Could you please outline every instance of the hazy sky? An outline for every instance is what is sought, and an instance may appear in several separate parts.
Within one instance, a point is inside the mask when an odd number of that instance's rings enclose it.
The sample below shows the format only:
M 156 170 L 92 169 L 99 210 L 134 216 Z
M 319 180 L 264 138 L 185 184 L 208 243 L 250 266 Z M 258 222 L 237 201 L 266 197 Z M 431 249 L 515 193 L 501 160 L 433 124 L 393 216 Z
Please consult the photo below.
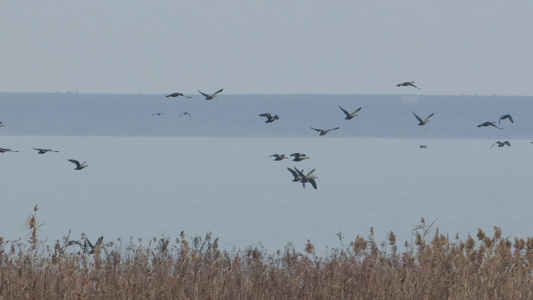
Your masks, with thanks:
M 197 89 L 211 93 L 223 87 L 226 94 L 272 93 L 379 94 L 397 93 L 507 95 L 533 95 L 533 1 L 474 0 L 422 1 L 407 0 L 359 1 L 352 0 L 340 1 L 169 1 L 147 0 L 79 1 L 0 1 L 0 92 L 40 92 L 125 93 L 161 94 L 175 92 L 196 93 Z M 395 87 L 398 82 L 414 80 L 422 90 Z

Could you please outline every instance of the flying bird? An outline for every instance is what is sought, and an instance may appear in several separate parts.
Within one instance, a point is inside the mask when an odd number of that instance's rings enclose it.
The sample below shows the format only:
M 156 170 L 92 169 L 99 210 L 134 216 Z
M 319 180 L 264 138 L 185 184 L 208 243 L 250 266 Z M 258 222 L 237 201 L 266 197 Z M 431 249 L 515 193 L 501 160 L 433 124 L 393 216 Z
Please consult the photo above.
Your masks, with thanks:
M 511 120 L 511 123 L 514 123 L 514 121 L 511 115 L 509 114 L 504 114 L 506 115 L 502 115 L 499 119 L 498 124 L 500 125 L 501 120 L 509 119 L 510 122 Z
M 273 155 L 268 156 L 271 157 L 275 157 L 274 160 L 275 161 L 280 161 L 284 159 L 288 159 L 288 157 L 285 157 L 285 154 L 280 154 L 282 155 L 277 154 L 273 154 Z
M 315 179 L 318 179 L 318 177 L 316 177 L 313 175 L 312 175 L 315 170 L 315 168 L 306 175 L 304 174 L 304 170 L 301 170 L 301 171 L 295 168 L 300 178 L 301 178 L 300 181 L 305 189 L 305 183 L 309 183 L 314 187 L 312 188 L 317 189 L 317 185 Z
M 187 96 L 182 93 L 175 92 L 177 93 L 173 93 L 165 96 L 168 97 L 176 97 L 183 96 L 181 97 L 192 98 L 189 96 Z
M 187 112 L 183 112 L 179 117 L 184 116 L 182 115 L 187 115 L 191 118 L 192 118 L 191 114 Z
M 18 152 L 20 151 L 16 151 L 9 149 L 11 148 L 0 148 L 0 153 L 11 152 Z
M 326 134 L 331 131 L 339 129 L 341 127 L 338 127 L 331 129 L 324 130 L 311 127 L 311 129 L 315 130 L 315 131 L 319 132 L 319 136 L 322 136 Z
M 82 170 L 84 168 L 89 166 L 87 164 L 86 166 L 86 161 L 80 164 L 81 163 L 77 160 L 73 159 L 69 159 L 67 160 L 75 164 L 76 166 L 75 170 Z
M 294 157 L 293 160 L 294 161 L 298 162 L 306 159 L 311 159 L 304 154 L 302 153 L 293 153 L 289 155 Z
M 60 151 L 57 151 L 49 149 L 33 148 L 31 149 L 33 149 L 39 152 L 37 153 L 40 154 L 44 154 L 48 152 L 56 152 L 56 153 Z
M 223 89 L 221 89 L 216 92 L 212 94 L 207 94 L 202 92 L 198 90 L 198 92 L 204 96 L 205 96 L 205 100 L 210 100 L 214 99 L 217 95 L 223 91 Z
M 422 126 L 428 123 L 430 118 L 435 114 L 433 113 L 432 113 L 424 119 L 424 120 L 417 115 L 413 112 L 412 112 L 413 114 L 419 122 L 418 126 Z
M 492 147 L 497 144 L 499 148 L 500 147 L 504 147 L 506 145 L 510 147 L 511 145 L 509 141 L 503 141 L 505 142 L 498 141 L 494 143 L 491 147 Z
M 295 171 L 295 170 L 288 167 L 287 166 L 288 171 L 294 176 L 293 182 L 297 182 L 301 181 L 302 178 L 300 177 L 299 172 Z
M 0 123 L 0 127 L 4 127 L 5 126 L 1 120 Z
M 158 112 L 160 113 L 155 113 L 151 115 L 153 116 L 159 116 L 165 113 Z
M 406 82 L 400 83 L 396 85 L 397 87 L 410 86 L 414 87 L 420 90 L 422 90 L 416 86 L 414 81 L 409 81 L 411 82 Z
M 478 128 L 491 126 L 495 127 L 499 129 L 504 129 L 495 125 L 496 122 L 492 122 L 486 121 L 488 122 L 485 122 L 481 124 L 477 125 Z
M 275 121 L 275 120 L 279 120 L 279 118 L 277 114 L 273 116 L 269 113 L 263 113 L 258 116 L 265 117 L 268 119 L 264 122 L 267 123 L 271 123 Z
M 363 108 L 361 107 L 359 108 L 352 113 L 350 113 L 346 110 L 339 106 L 339 107 L 345 114 L 346 115 L 345 120 L 350 120 L 357 116 L 357 113 Z
M 419 145 L 419 148 L 422 149 L 426 149 L 427 147 L 427 145 Z

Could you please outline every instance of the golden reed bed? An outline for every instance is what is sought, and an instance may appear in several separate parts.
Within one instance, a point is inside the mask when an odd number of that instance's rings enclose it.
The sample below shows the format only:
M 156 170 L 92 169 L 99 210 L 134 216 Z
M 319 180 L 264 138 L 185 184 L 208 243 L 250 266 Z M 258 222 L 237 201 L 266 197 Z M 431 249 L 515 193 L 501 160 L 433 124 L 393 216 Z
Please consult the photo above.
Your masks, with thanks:
M 329 250 L 325 255 L 317 255 L 311 241 L 300 251 L 289 244 L 282 250 L 270 254 L 258 246 L 231 252 L 219 250 L 218 239 L 210 236 L 187 238 L 183 232 L 177 239 L 161 238 L 143 242 L 104 241 L 89 247 L 83 235 L 79 243 L 68 236 L 50 246 L 38 240 L 38 221 L 35 213 L 26 222 L 29 230 L 28 241 L 6 241 L 0 237 L 0 299 L 533 299 L 532 265 L 533 261 L 533 238 L 511 240 L 503 237 L 500 229 L 495 226 L 493 236 L 487 236 L 480 228 L 476 238 L 469 237 L 464 242 L 457 237 L 451 239 L 423 221 L 415 228 L 412 245 L 408 243 L 399 250 L 394 233 L 390 232 L 388 241 L 377 244 L 371 228 L 368 238 L 358 236 L 346 245 L 340 233 L 341 248 Z

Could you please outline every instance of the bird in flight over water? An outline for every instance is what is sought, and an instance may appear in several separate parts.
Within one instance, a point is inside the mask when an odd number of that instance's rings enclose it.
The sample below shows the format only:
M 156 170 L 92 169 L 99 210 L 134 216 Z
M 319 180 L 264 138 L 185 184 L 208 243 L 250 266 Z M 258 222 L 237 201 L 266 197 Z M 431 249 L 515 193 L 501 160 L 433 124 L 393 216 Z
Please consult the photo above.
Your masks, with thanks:
M 500 147 L 504 147 L 506 145 L 510 147 L 511 145 L 509 141 L 503 141 L 505 142 L 498 141 L 494 143 L 491 147 L 492 147 L 497 144 L 499 148 Z
M 414 87 L 420 90 L 422 90 L 416 86 L 414 81 L 409 81 L 411 82 L 406 82 L 400 83 L 396 85 L 397 87 L 410 86 Z
M 275 121 L 275 120 L 279 120 L 279 118 L 277 114 L 273 116 L 269 113 L 263 113 L 258 116 L 265 117 L 268 119 L 264 122 L 267 123 L 271 123 Z
M 501 120 L 509 119 L 510 122 L 511 120 L 511 123 L 514 123 L 514 121 L 511 115 L 509 114 L 504 114 L 506 115 L 502 115 L 499 119 L 498 124 L 500 125 Z
M 204 96 L 205 98 L 205 100 L 210 100 L 214 99 L 217 95 L 223 91 L 223 89 L 221 89 L 216 92 L 212 94 L 207 94 L 202 92 L 198 90 L 198 92 Z
M 68 159 L 68 161 L 74 163 L 76 166 L 75 170 L 82 170 L 84 168 L 88 167 L 88 165 L 86 165 L 86 161 L 80 164 L 81 163 L 77 160 L 73 159 Z
M 345 120 L 350 120 L 357 116 L 357 113 L 363 108 L 361 107 L 359 108 L 352 113 L 350 113 L 346 110 L 339 106 L 339 107 L 345 114 L 346 115 Z
M 435 114 L 433 113 L 432 113 L 424 119 L 424 120 L 413 112 L 412 112 L 413 114 L 419 122 L 418 126 L 422 126 L 428 123 L 430 118 Z
M 486 121 L 488 122 L 485 122 L 481 124 L 477 125 L 478 128 L 491 126 L 495 127 L 499 129 L 504 129 L 495 125 L 496 122 L 492 122 Z
M 33 148 L 31 149 L 33 149 L 39 152 L 37 153 L 40 154 L 44 154 L 48 152 L 56 152 L 56 153 L 60 151 L 57 151 L 49 149 Z
M 319 129 L 311 127 L 311 129 L 315 130 L 315 131 L 319 132 L 319 136 L 322 136 L 327 134 L 328 132 L 339 129 L 341 127 L 337 127 L 332 129 L 322 130 L 324 129 Z
M 0 153 L 11 152 L 18 152 L 20 151 L 16 151 L 9 149 L 11 148 L 0 148 Z
M 173 93 L 165 96 L 168 97 L 176 97 L 183 96 L 181 97 L 192 98 L 189 96 L 187 96 L 182 93 L 175 92 L 177 93 Z
M 302 153 L 293 153 L 289 155 L 293 157 L 294 157 L 293 161 L 301 161 L 306 159 L 310 159 L 309 157 Z
M 275 157 L 274 160 L 275 161 L 280 161 L 284 159 L 288 159 L 289 158 L 284 155 L 286 154 L 280 154 L 282 155 L 277 154 L 273 154 L 268 157 Z

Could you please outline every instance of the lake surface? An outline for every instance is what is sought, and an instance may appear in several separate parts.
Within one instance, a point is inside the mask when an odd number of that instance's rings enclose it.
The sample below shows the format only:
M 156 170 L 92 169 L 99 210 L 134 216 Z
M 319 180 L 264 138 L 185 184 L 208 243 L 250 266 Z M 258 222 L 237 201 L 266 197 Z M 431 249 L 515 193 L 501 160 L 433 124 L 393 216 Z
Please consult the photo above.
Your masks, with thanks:
M 3 136 L 0 146 L 20 151 L 0 154 L 0 180 L 2 208 L 0 212 L 0 235 L 9 240 L 27 237 L 24 222 L 37 204 L 42 237 L 51 240 L 61 239 L 71 229 L 73 239 L 85 232 L 92 241 L 103 234 L 106 241 L 161 237 L 176 237 L 183 229 L 188 237 L 203 236 L 208 232 L 220 238 L 220 245 L 229 250 L 262 244 L 270 251 L 281 249 L 291 241 L 300 252 L 309 238 L 315 244 L 318 254 L 327 248 L 341 247 L 337 233 L 341 232 L 346 245 L 358 235 L 367 237 L 372 225 L 378 242 L 386 241 L 386 234 L 392 230 L 397 236 L 399 245 L 411 239 L 412 231 L 422 217 L 453 238 L 458 233 L 463 240 L 470 234 L 475 237 L 478 227 L 491 234 L 493 225 L 501 227 L 504 236 L 531 237 L 533 203 L 531 178 L 533 147 L 529 140 L 511 140 L 512 147 L 490 147 L 496 140 L 405 139 L 294 138 L 53 137 Z M 292 176 L 286 169 L 294 166 L 307 172 L 316 169 L 318 189 L 292 182 Z M 288 154 L 301 152 L 312 158 L 301 162 L 286 160 L 276 162 L 267 156 L 276 153 Z M 76 172 L 70 158 L 86 161 L 89 167 Z M 61 152 L 39 155 L 33 148 L 51 148 Z M 427 145 L 426 149 L 418 148 L 422 144 Z

